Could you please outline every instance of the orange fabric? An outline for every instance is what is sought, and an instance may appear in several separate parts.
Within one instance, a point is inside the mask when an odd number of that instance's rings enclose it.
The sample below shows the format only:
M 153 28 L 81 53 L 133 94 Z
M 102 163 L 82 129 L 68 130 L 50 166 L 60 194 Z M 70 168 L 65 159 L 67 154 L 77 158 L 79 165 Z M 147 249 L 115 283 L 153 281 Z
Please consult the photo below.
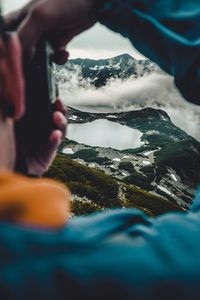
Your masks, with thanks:
M 0 221 L 12 222 L 34 226 L 50 227 L 57 228 L 63 226 L 67 221 L 70 210 L 70 194 L 67 188 L 63 185 L 52 180 L 46 179 L 32 179 L 16 174 L 4 172 L 6 173 L 0 173 Z

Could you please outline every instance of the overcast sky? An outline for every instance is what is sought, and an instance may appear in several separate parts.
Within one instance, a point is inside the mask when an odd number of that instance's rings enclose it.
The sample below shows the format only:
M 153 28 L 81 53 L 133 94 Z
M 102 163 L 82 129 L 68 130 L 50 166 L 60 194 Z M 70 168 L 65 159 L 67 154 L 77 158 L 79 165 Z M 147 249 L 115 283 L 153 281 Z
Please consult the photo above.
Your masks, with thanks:
M 84 33 L 80 35 L 76 38 L 69 44 L 68 49 L 72 58 L 79 57 L 86 58 L 84 57 L 96 59 L 112 57 L 120 54 L 127 53 L 138 59 L 142 57 L 132 46 L 127 39 L 123 38 L 118 34 L 114 33 L 107 29 L 103 25 L 97 24 L 91 29 Z M 5 13 L 10 11 L 19 7 L 29 1 L 25 0 L 2 0 L 3 4 L 3 9 Z

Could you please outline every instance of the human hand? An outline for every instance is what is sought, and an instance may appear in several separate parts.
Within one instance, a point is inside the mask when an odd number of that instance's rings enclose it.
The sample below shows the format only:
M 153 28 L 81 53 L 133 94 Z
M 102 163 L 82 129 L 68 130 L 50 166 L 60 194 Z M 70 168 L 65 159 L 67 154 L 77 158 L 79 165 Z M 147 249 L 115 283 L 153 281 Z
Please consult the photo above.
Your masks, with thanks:
M 21 66 L 22 65 L 21 54 L 21 46 L 17 34 L 13 34 L 8 36 L 4 40 L 0 35 L 0 76 L 1 84 L 0 84 L 1 114 L 4 118 L 9 117 L 13 119 L 13 120 L 17 120 L 21 118 L 24 112 L 25 108 L 25 104 L 24 97 L 25 99 L 24 90 L 24 81 L 23 74 Z
M 60 100 L 56 100 L 54 104 L 53 123 L 55 128 L 50 135 L 47 144 L 44 148 L 42 152 L 41 151 L 33 156 L 31 155 L 30 157 L 29 153 L 25 153 L 26 159 L 26 163 L 28 171 L 28 175 L 29 174 L 41 177 L 48 169 L 53 161 L 55 157 L 57 149 L 60 144 L 65 137 L 66 136 L 67 126 L 67 122 L 66 117 L 67 111 L 65 107 L 61 101 Z
M 55 61 L 60 64 L 65 63 L 68 57 L 68 53 L 65 51 L 65 47 L 72 38 L 78 34 L 91 27 L 96 21 L 94 15 L 95 0 L 33 0 L 18 11 L 12 13 L 6 17 L 6 23 L 8 28 L 18 28 L 19 36 L 23 46 L 24 51 L 32 55 L 36 44 L 40 37 L 48 33 L 48 38 L 52 45 L 55 51 Z

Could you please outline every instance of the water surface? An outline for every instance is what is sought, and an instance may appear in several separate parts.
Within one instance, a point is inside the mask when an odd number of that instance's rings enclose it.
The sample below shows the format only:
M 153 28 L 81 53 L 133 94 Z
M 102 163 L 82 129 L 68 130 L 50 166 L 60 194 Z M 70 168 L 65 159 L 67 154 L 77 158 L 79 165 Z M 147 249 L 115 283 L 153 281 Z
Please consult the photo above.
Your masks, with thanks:
M 142 145 L 140 139 L 142 135 L 140 131 L 130 128 L 130 127 L 106 120 L 107 119 L 99 119 L 101 120 L 96 120 L 90 123 L 80 124 L 68 124 L 68 133 L 67 137 L 72 140 L 88 145 L 93 146 L 98 146 L 108 148 L 110 147 L 115 149 L 122 150 L 130 148 L 136 148 Z

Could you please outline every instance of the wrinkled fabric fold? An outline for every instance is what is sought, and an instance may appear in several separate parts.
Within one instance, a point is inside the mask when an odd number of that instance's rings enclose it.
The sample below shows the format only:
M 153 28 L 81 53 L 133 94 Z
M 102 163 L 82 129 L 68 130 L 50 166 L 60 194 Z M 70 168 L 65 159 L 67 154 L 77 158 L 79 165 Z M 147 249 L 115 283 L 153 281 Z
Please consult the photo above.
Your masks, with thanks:
M 99 16 L 99 21 L 111 29 L 122 34 L 123 36 L 128 37 L 136 49 L 144 55 L 156 63 L 164 70 L 171 75 L 175 77 L 175 81 L 176 85 L 185 99 L 196 104 L 200 104 L 200 2 L 197 0 L 186 1 L 182 0 L 160 0 L 156 1 L 150 0 L 112 0 L 108 1 L 103 1 Z

